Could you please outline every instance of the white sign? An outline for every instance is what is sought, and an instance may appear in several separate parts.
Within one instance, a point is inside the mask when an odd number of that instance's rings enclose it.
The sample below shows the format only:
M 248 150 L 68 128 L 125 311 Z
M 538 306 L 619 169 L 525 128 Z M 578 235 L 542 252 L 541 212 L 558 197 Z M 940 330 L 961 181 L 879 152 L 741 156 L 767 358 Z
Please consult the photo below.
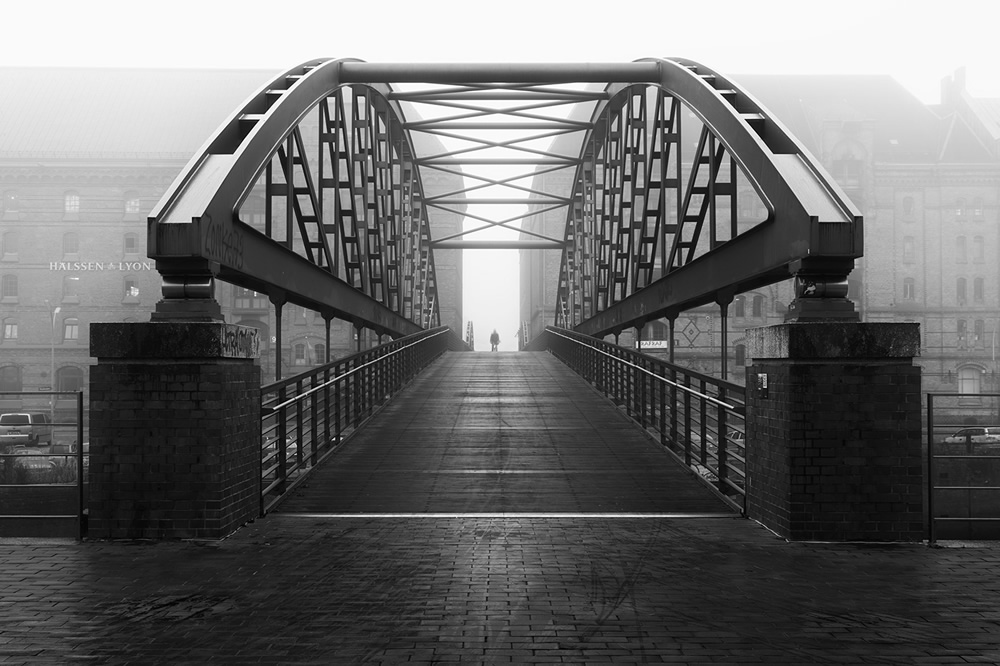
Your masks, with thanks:
M 643 340 L 638 342 L 638 348 L 643 349 L 669 349 L 669 341 L 665 340 Z
M 154 269 L 154 265 L 152 261 L 118 262 L 77 262 L 50 262 L 49 270 L 54 271 L 70 271 L 74 272 L 91 271 L 149 271 Z

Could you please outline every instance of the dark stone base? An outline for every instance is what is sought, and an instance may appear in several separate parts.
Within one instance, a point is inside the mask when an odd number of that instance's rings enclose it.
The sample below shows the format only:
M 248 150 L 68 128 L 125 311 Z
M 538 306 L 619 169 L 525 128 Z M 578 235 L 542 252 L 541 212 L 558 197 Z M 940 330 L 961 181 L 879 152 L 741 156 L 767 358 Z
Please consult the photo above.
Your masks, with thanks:
M 920 415 L 920 369 L 911 363 L 920 343 L 917 324 L 794 323 L 747 331 L 753 362 L 747 370 L 747 437 L 753 448 L 748 452 L 747 514 L 787 538 L 794 540 L 870 541 L 920 541 L 924 538 L 923 491 Z

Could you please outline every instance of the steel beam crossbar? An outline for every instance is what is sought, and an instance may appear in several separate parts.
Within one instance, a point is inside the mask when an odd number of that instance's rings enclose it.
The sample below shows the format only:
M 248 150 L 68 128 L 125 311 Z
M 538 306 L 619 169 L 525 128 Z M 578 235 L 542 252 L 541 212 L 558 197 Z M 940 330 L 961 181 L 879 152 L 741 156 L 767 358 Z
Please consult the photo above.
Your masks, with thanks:
M 439 322 L 433 248 L 463 249 L 480 247 L 561 250 L 555 324 L 600 336 L 709 302 L 726 302 L 736 293 L 794 276 L 804 285 L 791 309 L 797 317 L 849 317 L 853 311 L 840 287 L 862 250 L 861 218 L 851 203 L 795 138 L 739 85 L 697 63 L 680 59 L 651 59 L 628 63 L 550 64 L 385 64 L 322 58 L 289 70 L 258 91 L 220 127 L 180 175 L 149 217 L 149 252 L 167 284 L 200 283 L 213 276 L 269 294 L 275 302 L 290 301 L 398 336 Z M 431 239 L 430 222 L 441 211 L 483 223 L 442 239 Z M 173 299 L 187 290 L 169 289 L 158 309 L 165 318 L 207 311 Z M 555 211 L 566 219 L 562 236 L 517 226 Z M 462 176 L 465 185 L 427 195 L 426 182 Z

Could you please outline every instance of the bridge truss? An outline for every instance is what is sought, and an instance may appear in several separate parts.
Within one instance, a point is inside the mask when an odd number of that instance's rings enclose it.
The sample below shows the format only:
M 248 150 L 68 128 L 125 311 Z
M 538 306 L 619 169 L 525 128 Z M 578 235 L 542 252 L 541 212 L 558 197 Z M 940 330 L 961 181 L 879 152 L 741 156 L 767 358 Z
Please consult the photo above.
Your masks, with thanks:
M 396 336 L 439 323 L 433 249 L 524 248 L 562 252 L 556 324 L 600 336 L 707 303 L 727 304 L 737 293 L 795 276 L 798 285 L 790 316 L 798 320 L 857 317 L 846 292 L 846 278 L 862 251 L 861 216 L 817 163 L 771 115 L 734 82 L 698 64 L 680 59 L 652 59 L 623 64 L 378 64 L 349 60 L 314 60 L 284 73 L 253 96 L 223 124 L 178 178 L 149 218 L 149 251 L 164 279 L 164 295 L 154 318 L 218 317 L 211 286 L 216 278 L 268 294 L 274 303 L 292 302 Z M 431 239 L 430 221 L 440 212 L 465 216 L 472 228 Z M 552 235 L 523 222 L 554 211 L 565 218 L 564 232 Z M 446 191 L 430 193 L 424 183 L 442 174 L 462 184 Z

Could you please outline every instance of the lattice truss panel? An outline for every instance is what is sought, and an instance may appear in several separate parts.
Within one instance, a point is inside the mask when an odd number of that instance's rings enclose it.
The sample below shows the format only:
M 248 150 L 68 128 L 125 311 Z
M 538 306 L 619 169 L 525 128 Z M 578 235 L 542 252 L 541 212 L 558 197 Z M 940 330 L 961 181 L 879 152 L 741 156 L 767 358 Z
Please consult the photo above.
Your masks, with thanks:
M 399 120 L 388 114 L 386 103 L 376 91 L 364 86 L 344 86 L 322 100 L 284 139 L 237 210 L 237 219 L 408 319 L 424 327 L 437 325 L 436 291 L 428 225 L 417 168 Z
M 602 109 L 584 149 L 577 173 L 566 227 L 566 243 L 558 293 L 557 325 L 576 325 L 769 219 L 773 210 L 722 142 L 688 105 L 655 86 L 635 85 L 624 91 Z
M 783 127 L 734 83 L 695 63 L 678 59 L 652 59 L 625 64 L 382 65 L 350 60 L 315 60 L 285 74 L 255 96 L 216 133 L 151 214 L 149 248 L 164 279 L 164 298 L 182 303 L 175 308 L 158 306 L 158 313 L 187 315 L 209 275 L 323 312 L 397 334 L 439 322 L 432 248 L 537 248 L 563 251 L 556 323 L 598 335 L 714 301 L 723 304 L 741 292 L 795 276 L 800 287 L 790 308 L 800 320 L 854 316 L 846 297 L 846 278 L 862 248 L 861 218 L 845 195 Z M 459 233 L 431 240 L 428 215 L 462 215 L 469 224 Z M 553 231 L 533 218 L 552 213 L 566 221 L 564 230 Z M 427 197 L 427 178 L 463 184 Z
M 418 157 L 419 168 L 463 178 L 465 187 L 424 199 L 428 208 L 464 215 L 468 223 L 460 233 L 434 239 L 433 247 L 466 249 L 481 248 L 561 249 L 565 244 L 561 234 L 552 235 L 520 227 L 523 220 L 558 209 L 565 210 L 570 201 L 570 192 L 545 187 L 542 175 L 568 170 L 571 174 L 580 162 L 577 148 L 564 152 L 553 148 L 555 139 L 590 129 L 589 117 L 580 118 L 579 107 L 594 108 L 594 102 L 605 97 L 603 90 L 588 90 L 580 84 L 549 83 L 542 76 L 539 81 L 514 83 L 495 80 L 415 83 L 392 92 L 389 98 L 407 104 L 417 119 L 404 124 L 411 133 L 433 135 L 440 143 L 441 151 Z

